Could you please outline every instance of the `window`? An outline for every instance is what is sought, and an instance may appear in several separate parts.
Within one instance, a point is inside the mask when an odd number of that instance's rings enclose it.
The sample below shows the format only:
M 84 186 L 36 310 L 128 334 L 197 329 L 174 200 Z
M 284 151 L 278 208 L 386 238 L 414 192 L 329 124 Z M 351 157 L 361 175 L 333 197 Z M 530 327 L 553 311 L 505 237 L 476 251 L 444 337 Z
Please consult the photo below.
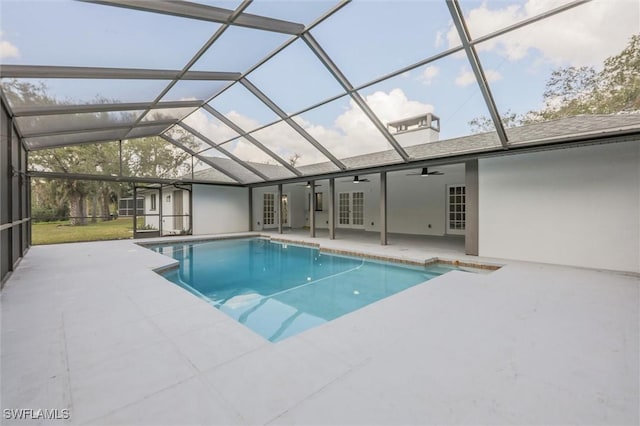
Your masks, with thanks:
M 323 193 L 315 193 L 316 201 L 315 211 L 323 211 Z
M 466 222 L 466 189 L 464 185 L 450 185 L 447 190 L 447 231 L 451 234 L 464 234 Z
M 339 193 L 339 224 L 344 225 L 349 223 L 349 199 L 350 193 Z
M 275 224 L 275 195 L 272 193 L 265 193 L 263 197 L 263 225 L 271 225 Z
M 118 204 L 118 216 L 133 216 L 134 212 L 134 203 L 133 198 L 120 198 Z M 144 208 L 144 198 L 139 197 L 137 201 L 137 215 L 145 215 Z
M 151 194 L 150 199 L 150 211 L 156 211 L 157 205 L 157 195 L 155 194 Z
M 353 212 L 353 225 L 364 225 L 364 192 L 355 192 L 352 194 Z

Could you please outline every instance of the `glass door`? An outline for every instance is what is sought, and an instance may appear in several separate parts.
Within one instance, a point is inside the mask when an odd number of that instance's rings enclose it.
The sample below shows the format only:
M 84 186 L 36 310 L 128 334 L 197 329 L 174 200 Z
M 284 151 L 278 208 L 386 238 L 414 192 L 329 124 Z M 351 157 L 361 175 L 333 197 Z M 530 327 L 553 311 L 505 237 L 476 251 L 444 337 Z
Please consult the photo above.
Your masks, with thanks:
M 364 192 L 344 192 L 338 194 L 338 225 L 347 228 L 364 228 Z
M 263 198 L 263 228 L 272 228 L 276 226 L 275 218 L 276 218 L 275 193 L 264 193 Z
M 339 193 L 338 219 L 338 225 L 350 225 L 350 193 Z

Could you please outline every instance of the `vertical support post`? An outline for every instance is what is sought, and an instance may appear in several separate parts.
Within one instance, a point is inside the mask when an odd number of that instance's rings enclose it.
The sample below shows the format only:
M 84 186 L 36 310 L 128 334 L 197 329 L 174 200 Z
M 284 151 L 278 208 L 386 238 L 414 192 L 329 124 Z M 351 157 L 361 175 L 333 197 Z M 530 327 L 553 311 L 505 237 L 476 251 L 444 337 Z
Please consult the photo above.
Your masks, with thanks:
M 277 188 L 277 198 L 279 207 L 278 222 L 278 233 L 281 234 L 283 233 L 283 203 L 282 199 L 283 185 L 278 183 Z
M 33 243 L 32 242 L 32 227 L 33 223 L 32 218 L 32 189 L 31 185 L 32 181 L 30 175 L 27 179 L 27 216 L 29 219 L 29 225 L 27 229 L 28 231 L 28 246 L 31 247 Z M 28 167 L 28 150 L 27 152 L 27 169 Z
M 465 253 L 468 255 L 479 255 L 479 174 L 478 159 L 465 161 Z
M 380 239 L 381 245 L 388 245 L 387 232 L 387 172 L 381 172 L 380 175 Z
M 163 202 L 164 204 L 163 195 L 163 185 L 160 185 L 159 194 L 159 236 L 163 236 Z
M 315 182 L 313 179 L 310 183 L 311 194 L 310 197 L 311 202 L 310 203 L 309 219 L 310 225 L 310 237 L 315 237 L 316 235 L 315 212 L 316 208 L 315 185 Z
M 137 187 L 134 183 L 133 190 L 133 234 L 134 240 L 137 236 Z
M 329 238 L 334 241 L 335 237 L 335 179 L 330 177 L 329 182 L 329 208 L 328 212 L 329 218 Z
M 18 144 L 17 150 L 18 158 L 17 168 L 16 170 L 18 173 L 17 185 L 18 205 L 18 220 L 22 220 L 25 216 L 23 210 L 23 192 L 22 190 L 24 171 L 22 168 L 22 151 L 21 144 Z M 22 257 L 24 254 L 23 240 L 22 235 L 24 227 L 24 223 L 21 223 L 18 227 L 18 236 L 19 240 L 18 244 L 19 248 L 19 256 L 17 257 Z
M 249 232 L 253 231 L 253 189 L 252 187 L 248 187 L 248 222 L 249 220 L 248 226 L 249 224 L 248 230 Z
M 8 142 L 7 159 L 7 174 L 8 184 L 7 199 L 2 201 L 7 201 L 6 207 L 8 210 L 8 219 L 7 223 L 11 224 L 14 222 L 15 218 L 13 214 L 14 192 L 13 154 L 13 146 L 14 144 L 13 137 L 14 119 L 12 116 L 6 123 L 7 138 Z M 7 255 L 9 259 L 9 266 L 8 271 L 13 271 L 15 266 L 13 262 L 14 255 L 13 250 L 13 226 L 10 226 L 6 231 L 8 234 L 8 251 Z
M 122 140 L 119 140 L 119 176 L 122 177 L 123 173 L 123 167 L 122 144 Z
M 191 185 L 191 190 L 188 191 L 189 199 L 189 212 L 188 216 L 189 224 L 189 229 L 191 230 L 190 234 L 192 235 L 194 234 L 193 223 L 193 185 Z

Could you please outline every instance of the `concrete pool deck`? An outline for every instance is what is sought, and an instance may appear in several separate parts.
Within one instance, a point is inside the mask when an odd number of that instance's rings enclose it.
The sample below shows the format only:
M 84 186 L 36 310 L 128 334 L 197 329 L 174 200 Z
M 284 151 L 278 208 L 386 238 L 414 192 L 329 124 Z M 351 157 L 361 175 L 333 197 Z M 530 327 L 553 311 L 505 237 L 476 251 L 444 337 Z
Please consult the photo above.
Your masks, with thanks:
M 2 424 L 329 424 L 639 424 L 640 282 L 638 276 L 576 268 L 492 259 L 473 259 L 506 265 L 488 275 L 453 271 L 279 343 L 270 343 L 201 300 L 157 275 L 152 269 L 172 264 L 173 260 L 143 248 L 131 240 L 32 247 L 1 292 L 1 409 L 69 409 L 70 420 L 9 420 L 3 417 Z M 366 238 L 333 241 L 285 234 L 289 238 L 370 253 L 413 259 L 443 257 L 464 259 L 459 246 L 397 239 L 389 246 L 377 246 Z

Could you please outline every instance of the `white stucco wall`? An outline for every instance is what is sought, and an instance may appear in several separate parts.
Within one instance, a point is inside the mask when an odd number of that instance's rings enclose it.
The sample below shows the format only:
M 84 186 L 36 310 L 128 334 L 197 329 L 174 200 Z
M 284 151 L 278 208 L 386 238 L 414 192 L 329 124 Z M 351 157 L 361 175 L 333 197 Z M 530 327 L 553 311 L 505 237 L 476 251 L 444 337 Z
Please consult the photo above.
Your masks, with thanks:
M 235 187 L 202 185 L 193 185 L 193 235 L 228 233 L 233 232 L 243 232 L 248 231 L 249 226 L 248 205 L 248 189 Z
M 509 156 L 479 160 L 479 255 L 486 256 L 625 271 L 640 272 L 640 142 L 627 142 Z
M 144 209 L 145 215 L 149 215 L 144 217 L 144 224 L 152 227 L 157 230 L 159 227 L 159 208 L 160 202 L 159 196 L 157 191 L 152 192 L 150 191 L 146 191 L 141 195 L 137 197 L 144 196 Z M 152 202 L 151 204 L 152 193 L 156 195 L 156 207 L 153 211 L 151 209 Z
M 183 216 L 182 221 L 182 226 L 176 226 L 176 220 L 172 215 L 174 214 L 175 194 L 177 191 L 182 192 L 182 209 L 183 215 L 188 215 L 190 207 L 189 204 L 189 192 L 185 190 L 177 189 L 173 187 L 164 187 L 162 190 L 162 213 L 163 217 L 162 220 L 163 234 L 171 234 L 180 233 L 181 231 L 189 229 L 189 220 L 188 216 Z
M 464 165 L 459 164 L 432 168 L 444 172 L 444 176 L 432 176 L 425 178 L 418 176 L 405 176 L 410 172 L 415 174 L 418 170 L 388 173 L 388 232 L 427 235 L 444 235 L 446 215 L 446 188 L 448 184 L 464 184 Z M 359 228 L 370 231 L 379 231 L 380 190 L 378 174 L 360 176 L 369 179 L 366 183 L 353 184 L 350 177 L 336 178 L 336 227 L 340 229 L 337 219 L 338 210 L 337 201 L 339 192 L 363 191 L 365 204 L 364 217 L 364 226 Z M 308 195 L 311 191 L 304 187 L 304 183 L 283 185 L 283 193 L 290 195 L 291 227 L 298 228 L 309 225 Z M 263 195 L 266 191 L 276 193 L 278 187 L 271 186 L 253 189 L 253 226 L 255 231 L 263 229 L 262 221 Z M 316 212 L 316 226 L 319 230 L 328 228 L 328 208 L 329 204 L 327 180 L 320 180 L 316 192 L 323 192 L 324 210 Z M 277 228 L 276 224 L 267 228 Z

